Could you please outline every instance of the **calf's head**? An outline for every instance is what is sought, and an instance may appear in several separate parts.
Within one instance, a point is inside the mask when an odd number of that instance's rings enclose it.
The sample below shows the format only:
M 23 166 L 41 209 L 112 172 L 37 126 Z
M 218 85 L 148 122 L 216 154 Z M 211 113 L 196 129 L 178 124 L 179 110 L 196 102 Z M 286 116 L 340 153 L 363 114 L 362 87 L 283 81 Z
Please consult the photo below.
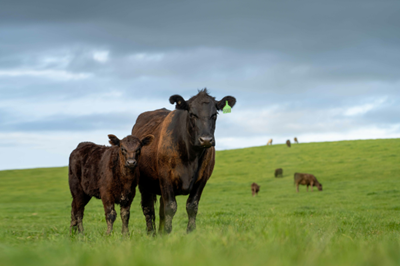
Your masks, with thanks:
M 137 166 L 140 155 L 141 149 L 142 147 L 150 144 L 154 138 L 154 135 L 148 135 L 141 140 L 131 135 L 129 135 L 121 140 L 114 135 L 110 134 L 109 136 L 109 142 L 111 145 L 119 147 L 119 153 L 120 163 L 129 168 L 134 168 Z
M 172 95 L 169 100 L 171 104 L 176 103 L 176 110 L 183 110 L 187 112 L 187 119 L 188 131 L 190 135 L 192 143 L 195 146 L 204 148 L 208 148 L 216 145 L 214 135 L 218 111 L 223 109 L 227 101 L 231 108 L 236 104 L 236 99 L 231 96 L 227 96 L 218 101 L 213 97 L 208 94 L 207 89 L 202 89 L 197 95 L 192 97 L 187 101 L 183 99 L 180 95 Z

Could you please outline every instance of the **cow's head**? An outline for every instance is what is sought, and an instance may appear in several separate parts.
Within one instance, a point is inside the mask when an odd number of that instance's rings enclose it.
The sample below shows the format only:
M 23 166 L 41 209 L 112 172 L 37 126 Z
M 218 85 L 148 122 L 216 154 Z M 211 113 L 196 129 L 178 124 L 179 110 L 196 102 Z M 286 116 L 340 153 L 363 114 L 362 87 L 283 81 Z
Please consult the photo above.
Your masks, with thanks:
M 215 145 L 215 141 L 214 134 L 218 111 L 223 109 L 227 101 L 232 108 L 236 104 L 236 99 L 231 96 L 227 96 L 217 102 L 214 97 L 213 97 L 208 94 L 207 89 L 202 89 L 197 95 L 192 97 L 187 102 L 179 95 L 174 95 L 169 98 L 171 104 L 176 103 L 176 109 L 187 111 L 188 116 L 188 130 L 194 146 L 208 148 Z
M 321 183 L 318 183 L 314 185 L 317 186 L 318 190 L 321 191 L 322 191 L 322 184 Z
M 129 135 L 121 140 L 114 135 L 108 135 L 109 139 L 109 143 L 114 146 L 118 146 L 119 148 L 120 159 L 120 163 L 129 168 L 134 168 L 137 166 L 141 150 L 142 147 L 150 144 L 155 137 L 152 135 L 148 135 L 141 140 L 131 135 Z

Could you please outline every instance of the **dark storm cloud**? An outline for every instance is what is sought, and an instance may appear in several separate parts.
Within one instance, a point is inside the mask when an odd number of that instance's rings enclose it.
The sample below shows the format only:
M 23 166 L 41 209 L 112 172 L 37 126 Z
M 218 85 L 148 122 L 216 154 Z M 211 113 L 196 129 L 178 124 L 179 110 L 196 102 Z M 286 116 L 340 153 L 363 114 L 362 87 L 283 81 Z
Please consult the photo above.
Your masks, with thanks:
M 3 97 L 78 97 L 98 92 L 109 91 L 111 86 L 125 92 L 129 97 L 132 90 L 140 90 L 142 97 L 151 97 L 163 89 L 170 92 L 174 89 L 210 87 L 237 92 L 247 90 L 253 93 L 269 93 L 270 104 L 285 94 L 294 98 L 296 93 L 303 94 L 332 83 L 342 96 L 361 95 L 365 93 L 365 85 L 353 86 L 351 90 L 340 87 L 343 83 L 376 81 L 395 82 L 399 80 L 400 66 L 400 37 L 397 33 L 400 21 L 396 13 L 400 6 L 398 1 L 216 1 L 121 1 L 111 4 L 100 4 L 96 1 L 50 1 L 40 0 L 34 5 L 27 1 L 2 1 L 0 20 L 2 41 L 0 45 L 0 70 L 25 68 L 65 70 L 72 74 L 90 74 L 92 78 L 57 82 L 44 81 L 37 78 L 31 80 L 3 82 L 0 86 Z M 64 65 L 39 63 L 45 55 L 70 57 Z M 97 63 L 92 56 L 92 50 L 109 50 L 110 60 L 105 64 Z M 161 60 L 132 60 L 131 55 L 147 53 L 163 56 Z M 318 98 L 325 97 L 320 92 Z M 168 97 L 166 92 L 162 97 Z
M 255 52 L 262 50 L 278 51 L 305 60 L 311 55 L 316 58 L 327 51 L 338 52 L 342 49 L 353 47 L 362 48 L 375 42 L 377 47 L 387 46 L 398 51 L 399 37 L 396 33 L 400 20 L 396 13 L 399 7 L 398 1 L 241 1 L 121 1 L 117 3 L 100 4 L 96 1 L 46 1 L 42 0 L 33 5 L 28 1 L 3 1 L 0 13 L 1 23 L 5 26 L 6 39 L 13 43 L 24 40 L 23 36 L 32 42 L 21 42 L 16 46 L 8 46 L 11 50 L 27 47 L 50 47 L 78 42 L 89 45 L 104 45 L 116 52 L 173 50 L 197 47 L 228 47 Z M 2 47 L 7 46 L 7 41 Z
M 130 131 L 137 116 L 137 114 L 118 113 L 108 113 L 104 114 L 98 114 L 74 116 L 63 115 L 59 115 L 42 118 L 34 121 L 26 121 L 26 122 L 19 120 L 15 122 L 11 121 L 5 122 L 1 122 L 0 127 L 2 128 L 2 132 L 25 132 L 62 131 L 66 132 L 79 131 L 89 131 L 107 128 L 114 130 L 126 129 L 126 133 Z

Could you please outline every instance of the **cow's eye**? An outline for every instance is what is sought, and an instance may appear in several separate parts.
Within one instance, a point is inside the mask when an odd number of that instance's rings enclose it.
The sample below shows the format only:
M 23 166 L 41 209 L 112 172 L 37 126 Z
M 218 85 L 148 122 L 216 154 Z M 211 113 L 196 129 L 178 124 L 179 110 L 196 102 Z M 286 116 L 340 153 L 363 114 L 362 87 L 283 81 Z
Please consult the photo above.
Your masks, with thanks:
M 188 114 L 190 115 L 190 118 L 198 118 L 196 117 L 198 116 L 193 113 Z
M 136 153 L 137 154 L 139 155 L 140 154 L 140 150 L 137 150 Z
M 211 119 L 215 120 L 216 118 L 217 120 L 217 114 L 213 114 L 211 117 Z
M 123 153 L 126 153 L 128 151 L 124 148 L 121 149 Z

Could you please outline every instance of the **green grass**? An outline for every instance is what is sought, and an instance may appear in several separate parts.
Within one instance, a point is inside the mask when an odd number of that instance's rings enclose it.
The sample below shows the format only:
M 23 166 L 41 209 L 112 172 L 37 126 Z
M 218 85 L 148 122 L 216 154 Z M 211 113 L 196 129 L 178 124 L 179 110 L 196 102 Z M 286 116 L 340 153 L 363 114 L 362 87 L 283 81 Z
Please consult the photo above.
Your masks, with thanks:
M 70 211 L 71 196 L 69 192 L 66 167 L 58 168 L 0 171 L 0 265 L 210 265 L 400 265 L 400 139 L 349 141 L 321 143 L 294 144 L 290 149 L 283 145 L 266 146 L 217 152 L 215 170 L 203 193 L 198 215 L 196 232 L 186 234 L 187 215 L 185 209 L 186 196 L 178 196 L 178 211 L 173 220 L 173 232 L 167 236 L 150 237 L 146 235 L 144 218 L 140 206 L 140 194 L 135 199 L 131 209 L 130 238 L 121 237 L 121 220 L 118 216 L 112 236 L 105 236 L 106 224 L 101 201 L 94 199 L 86 206 L 84 221 L 85 235 L 69 236 Z M 305 172 L 314 174 L 323 185 L 324 191 L 307 192 L 304 186 L 300 186 L 300 193 L 296 193 L 293 183 L 293 172 Z M 252 198 L 250 186 L 253 181 L 261 186 L 259 195 Z M 274 178 L 274 168 L 283 168 L 284 178 Z

